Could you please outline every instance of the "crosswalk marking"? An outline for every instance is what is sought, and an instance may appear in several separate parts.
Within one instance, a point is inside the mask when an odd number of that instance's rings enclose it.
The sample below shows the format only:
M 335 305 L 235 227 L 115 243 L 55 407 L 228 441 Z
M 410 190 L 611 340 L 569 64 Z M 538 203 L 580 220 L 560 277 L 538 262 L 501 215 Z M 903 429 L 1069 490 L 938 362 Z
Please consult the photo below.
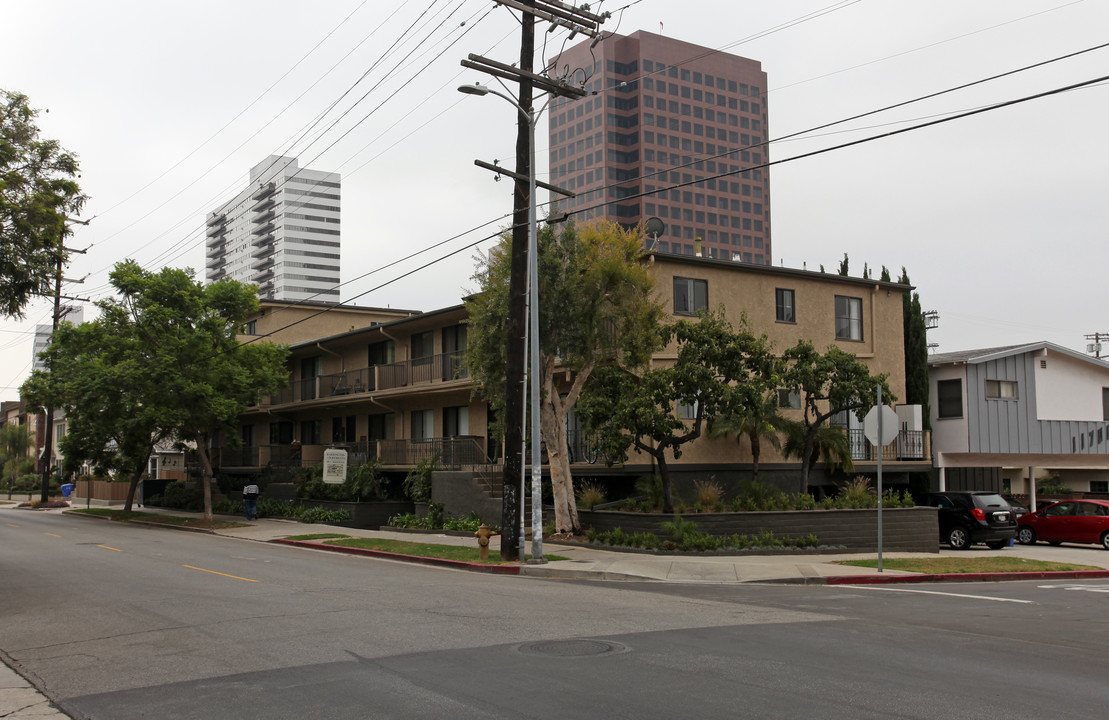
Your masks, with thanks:
M 1093 592 L 1104 593 L 1109 593 L 1109 584 L 1089 584 L 1085 585 L 1073 584 L 1064 584 L 1062 585 L 1040 585 L 1039 588 L 1044 589 L 1054 589 L 1073 590 Z

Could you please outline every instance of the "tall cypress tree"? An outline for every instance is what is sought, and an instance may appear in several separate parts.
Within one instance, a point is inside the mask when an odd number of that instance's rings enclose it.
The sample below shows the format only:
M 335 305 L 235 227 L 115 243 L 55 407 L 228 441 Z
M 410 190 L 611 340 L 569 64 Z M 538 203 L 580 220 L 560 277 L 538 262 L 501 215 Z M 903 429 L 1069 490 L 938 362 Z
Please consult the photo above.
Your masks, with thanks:
M 928 400 L 928 350 L 925 324 L 918 293 L 907 293 L 903 295 L 904 348 L 905 358 L 906 398 L 907 404 L 918 404 L 922 406 L 924 428 L 930 431 L 930 416 Z M 901 276 L 898 282 L 907 285 L 911 284 L 906 270 L 903 266 Z

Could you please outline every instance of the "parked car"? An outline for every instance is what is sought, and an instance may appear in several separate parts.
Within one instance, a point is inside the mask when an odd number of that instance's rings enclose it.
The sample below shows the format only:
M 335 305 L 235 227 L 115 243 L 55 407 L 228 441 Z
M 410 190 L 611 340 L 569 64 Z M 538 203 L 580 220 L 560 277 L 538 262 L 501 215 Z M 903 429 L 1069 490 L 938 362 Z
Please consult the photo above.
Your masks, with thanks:
M 1109 501 L 1101 500 L 1066 500 L 1048 505 L 1032 513 L 1028 513 L 1019 519 L 1017 538 L 1023 544 L 1032 544 L 1040 540 L 1056 545 L 1065 542 L 1099 544 L 1109 551 Z
M 1030 512 L 1028 508 L 1019 502 L 1009 497 L 1004 497 L 1012 509 L 1015 519 L 1019 522 L 1020 517 Z
M 940 542 L 946 542 L 952 549 L 963 550 L 975 543 L 983 543 L 992 549 L 999 549 L 1010 543 L 1017 531 L 1017 523 L 1009 503 L 997 493 L 985 491 L 952 491 L 929 494 L 928 505 L 939 508 L 938 519 Z

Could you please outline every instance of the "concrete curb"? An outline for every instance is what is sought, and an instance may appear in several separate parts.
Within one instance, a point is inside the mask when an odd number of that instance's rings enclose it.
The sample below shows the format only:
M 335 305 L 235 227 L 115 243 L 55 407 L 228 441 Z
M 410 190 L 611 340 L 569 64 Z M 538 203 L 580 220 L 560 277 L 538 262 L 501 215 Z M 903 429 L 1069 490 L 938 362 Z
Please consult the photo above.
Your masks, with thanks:
M 215 530 L 204 528 L 197 528 L 174 524 L 140 520 L 127 520 L 121 522 L 149 527 L 167 528 L 169 529 L 208 534 L 217 534 Z M 96 519 L 111 522 L 119 522 L 110 516 L 76 512 L 72 512 L 68 510 L 64 510 L 62 514 Z
M 1076 571 L 1042 571 L 1020 572 L 970 573 L 925 574 L 888 576 L 830 576 L 822 579 L 824 584 L 834 585 L 857 584 L 884 584 L 940 582 L 992 582 L 1020 580 L 1109 578 L 1109 571 L 1085 570 Z
M 279 538 L 267 541 L 271 543 L 356 555 L 373 557 L 422 564 L 493 574 L 514 575 L 520 575 L 522 566 L 518 565 L 504 565 L 477 563 L 439 558 L 435 558 L 407 555 L 378 550 L 331 545 L 314 541 L 292 540 Z

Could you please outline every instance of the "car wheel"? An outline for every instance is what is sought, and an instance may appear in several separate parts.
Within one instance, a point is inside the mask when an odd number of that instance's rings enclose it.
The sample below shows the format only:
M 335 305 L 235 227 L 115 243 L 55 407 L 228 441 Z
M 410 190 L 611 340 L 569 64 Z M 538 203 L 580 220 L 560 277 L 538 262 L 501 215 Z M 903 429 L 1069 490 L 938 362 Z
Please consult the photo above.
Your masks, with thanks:
M 951 548 L 957 550 L 963 550 L 968 549 L 971 543 L 969 532 L 965 529 L 961 527 L 954 527 L 949 531 L 947 541 Z
M 1101 535 L 1100 542 L 1104 549 L 1109 550 L 1109 530 Z
M 990 541 L 985 543 L 988 548 L 994 550 L 1000 549 L 1008 545 L 1008 541 Z
M 1036 535 L 1034 530 L 1029 527 L 1022 527 L 1018 530 L 1017 537 L 1018 541 L 1022 544 L 1031 545 L 1036 542 Z

